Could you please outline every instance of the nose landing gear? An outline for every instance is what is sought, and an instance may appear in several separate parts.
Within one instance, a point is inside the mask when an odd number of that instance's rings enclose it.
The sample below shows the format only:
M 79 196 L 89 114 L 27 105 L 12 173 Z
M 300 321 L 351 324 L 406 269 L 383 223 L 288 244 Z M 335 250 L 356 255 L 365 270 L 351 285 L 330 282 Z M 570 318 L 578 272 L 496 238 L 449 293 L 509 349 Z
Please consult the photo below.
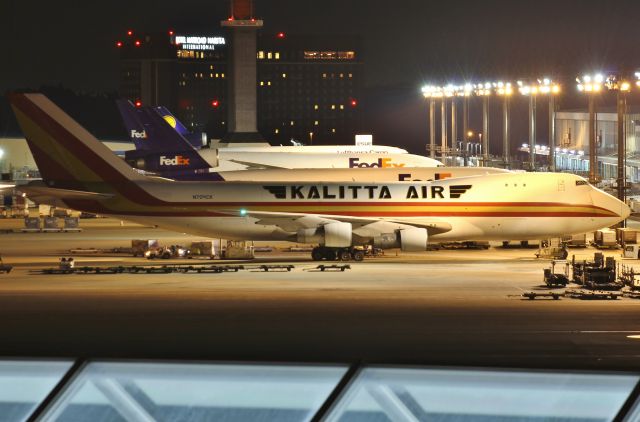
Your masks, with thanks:
M 311 256 L 314 261 L 319 261 L 323 260 L 332 261 L 338 260 L 345 261 L 353 260 L 358 262 L 364 260 L 365 253 L 363 250 L 354 248 L 333 248 L 321 246 L 312 249 Z

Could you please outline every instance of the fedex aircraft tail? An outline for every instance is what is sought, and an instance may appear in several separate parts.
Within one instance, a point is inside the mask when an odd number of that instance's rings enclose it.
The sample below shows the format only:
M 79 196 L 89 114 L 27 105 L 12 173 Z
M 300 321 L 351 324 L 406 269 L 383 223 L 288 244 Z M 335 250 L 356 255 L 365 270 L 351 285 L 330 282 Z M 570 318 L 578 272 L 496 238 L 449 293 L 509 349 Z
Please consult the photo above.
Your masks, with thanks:
M 157 106 L 153 108 L 168 124 L 194 147 L 200 149 L 207 143 L 207 135 L 203 132 L 190 132 L 165 106 Z
M 130 100 L 115 100 L 124 123 L 129 139 L 134 143 L 136 150 L 149 150 L 153 149 L 153 145 L 148 140 L 148 135 L 143 124 L 138 117 L 138 110 Z
M 129 101 L 120 99 L 117 103 L 130 137 L 136 147 L 136 151 L 126 151 L 125 156 L 126 160 L 135 167 L 145 170 L 155 172 L 174 171 L 178 170 L 183 171 L 199 169 L 207 169 L 212 166 L 205 161 L 189 142 L 188 142 L 177 132 L 173 128 L 166 119 L 156 112 L 154 108 L 137 108 Z
M 180 135 L 185 136 L 191 132 L 164 106 L 156 106 L 155 109 L 157 113 L 161 115 L 163 119 L 169 123 Z

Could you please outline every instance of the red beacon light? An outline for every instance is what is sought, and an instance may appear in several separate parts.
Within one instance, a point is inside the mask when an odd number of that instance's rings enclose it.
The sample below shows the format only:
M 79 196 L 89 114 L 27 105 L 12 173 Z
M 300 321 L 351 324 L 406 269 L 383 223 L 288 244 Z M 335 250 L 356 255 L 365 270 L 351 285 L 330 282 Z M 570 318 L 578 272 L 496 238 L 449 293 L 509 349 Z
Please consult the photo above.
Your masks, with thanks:
M 352 107 L 356 107 L 357 105 L 357 100 L 353 99 L 350 102 L 350 103 Z
M 219 100 L 215 99 L 216 100 L 212 100 L 211 103 L 212 107 L 216 108 L 219 107 L 220 103 Z
M 136 47 L 140 47 L 141 46 L 141 42 L 140 40 L 136 40 L 134 44 L 135 44 Z
M 168 33 L 171 37 L 172 36 L 174 35 L 174 31 L 173 30 L 169 30 Z
M 140 108 L 142 106 L 142 102 L 140 100 L 136 100 L 134 104 L 136 108 Z
M 127 33 L 128 36 L 132 36 L 133 35 L 133 31 L 132 30 L 128 30 Z
M 123 46 L 123 42 L 119 41 L 116 42 L 116 47 L 121 48 Z
M 227 19 L 229 21 L 233 21 L 234 19 L 234 17 L 232 16 Z
M 285 34 L 284 32 L 280 32 L 277 34 L 277 38 L 283 39 L 285 38 Z

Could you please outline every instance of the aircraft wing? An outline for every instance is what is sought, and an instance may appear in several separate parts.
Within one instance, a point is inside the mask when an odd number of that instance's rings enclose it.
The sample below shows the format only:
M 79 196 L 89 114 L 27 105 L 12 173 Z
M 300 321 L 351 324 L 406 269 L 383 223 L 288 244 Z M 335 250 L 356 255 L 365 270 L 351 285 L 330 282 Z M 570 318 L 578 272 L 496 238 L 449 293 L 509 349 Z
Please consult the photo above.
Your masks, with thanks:
M 294 232 L 300 229 L 315 228 L 333 222 L 351 223 L 354 229 L 354 233 L 364 236 L 374 235 L 378 233 L 387 233 L 396 230 L 411 228 L 426 228 L 430 236 L 450 231 L 452 227 L 449 223 L 435 219 L 429 220 L 422 219 L 409 222 L 382 218 L 313 214 L 259 211 L 241 210 L 222 211 L 228 214 L 257 218 L 256 224 L 276 226 L 287 232 Z
M 101 193 L 65 189 L 53 188 L 45 186 L 37 186 L 23 185 L 16 188 L 29 196 L 41 196 L 62 199 L 109 199 L 114 197 L 114 195 Z
M 283 167 L 267 165 L 265 164 L 245 161 L 234 159 L 229 159 L 231 160 L 227 160 L 227 161 L 243 165 L 247 167 L 247 170 L 266 169 L 287 169 L 287 167 Z

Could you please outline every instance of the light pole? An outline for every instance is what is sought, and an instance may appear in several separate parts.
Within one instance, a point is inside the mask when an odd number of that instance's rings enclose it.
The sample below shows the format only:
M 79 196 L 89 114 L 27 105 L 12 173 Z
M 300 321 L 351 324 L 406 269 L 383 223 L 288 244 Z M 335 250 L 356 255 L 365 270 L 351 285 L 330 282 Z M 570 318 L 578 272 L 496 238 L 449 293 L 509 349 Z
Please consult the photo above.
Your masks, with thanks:
M 610 91 L 616 91 L 617 115 L 617 175 L 616 180 L 617 196 L 619 200 L 624 202 L 626 198 L 626 122 L 627 104 L 626 95 L 631 89 L 631 83 L 626 79 L 624 75 L 611 75 L 607 77 L 604 86 Z M 640 88 L 640 73 L 636 71 L 635 76 L 638 80 L 635 85 Z M 626 222 L 622 221 L 620 226 L 624 227 Z
M 429 99 L 429 115 L 430 151 L 430 158 L 435 159 L 436 154 L 435 147 L 435 109 L 436 105 L 433 97 Z
M 425 99 L 429 99 L 429 141 L 428 148 L 430 152 L 430 157 L 435 159 L 436 151 L 435 113 L 436 111 L 436 100 L 441 99 L 441 134 L 442 138 L 441 145 L 441 160 L 445 161 L 446 157 L 447 134 L 446 99 L 445 90 L 443 87 L 431 85 L 426 85 L 422 87 L 422 93 Z
M 513 93 L 512 87 L 510 83 L 497 82 L 496 87 L 496 93 L 503 98 L 503 162 L 505 168 L 510 168 L 510 99 Z
M 492 84 L 490 83 L 476 85 L 475 95 L 482 97 L 482 131 L 479 135 L 482 146 L 483 166 L 486 166 L 489 159 L 489 147 L 488 149 L 489 141 L 489 101 L 492 91 L 491 92 Z
M 586 75 L 576 78 L 578 90 L 588 95 L 589 107 L 589 182 L 593 184 L 599 182 L 599 177 L 597 165 L 596 125 L 596 103 L 595 105 L 596 96 L 599 95 L 603 87 L 604 78 L 602 74 L 597 74 L 595 75 Z

